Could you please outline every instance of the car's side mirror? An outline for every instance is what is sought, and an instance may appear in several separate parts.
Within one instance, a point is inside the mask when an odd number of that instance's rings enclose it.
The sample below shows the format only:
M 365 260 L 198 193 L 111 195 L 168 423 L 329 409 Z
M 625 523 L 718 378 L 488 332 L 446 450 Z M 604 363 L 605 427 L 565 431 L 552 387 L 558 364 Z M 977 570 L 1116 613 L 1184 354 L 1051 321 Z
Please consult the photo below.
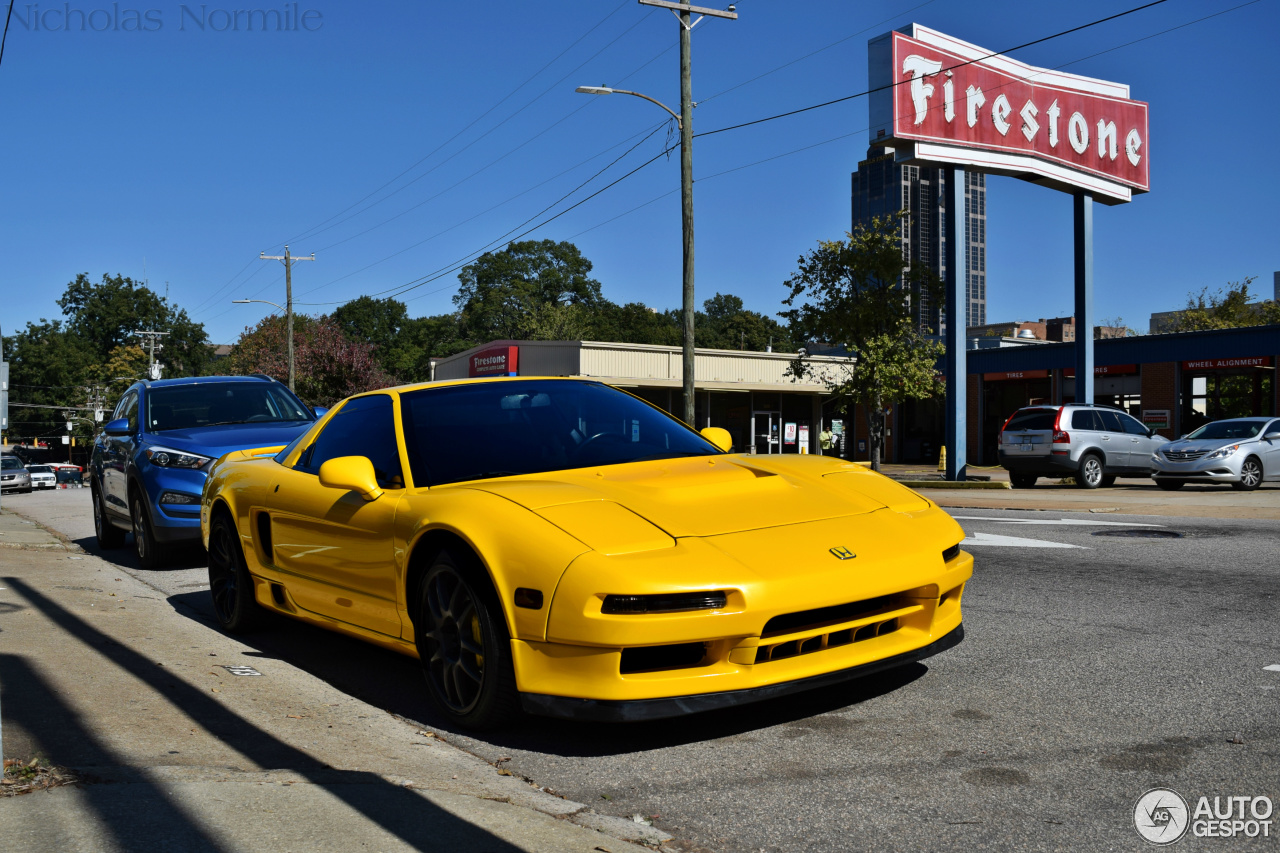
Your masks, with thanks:
M 384 490 L 378 485 L 372 462 L 365 456 L 348 456 L 330 459 L 322 464 L 319 470 L 319 483 L 325 487 L 358 492 L 365 501 L 373 501 L 382 496 Z
M 317 420 L 321 418 L 329 411 L 329 407 L 314 407 L 313 410 L 314 415 Z
M 1267 440 L 1273 440 L 1280 439 L 1280 431 L 1274 431 L 1266 434 L 1264 437 Z
M 127 418 L 119 418 L 105 423 L 104 431 L 107 435 L 116 436 L 125 436 L 130 435 L 132 431 L 129 426 L 129 422 Z
M 708 427 L 701 430 L 699 434 L 719 449 L 725 452 L 729 452 L 732 448 L 733 444 L 731 434 L 725 429 L 717 427 Z

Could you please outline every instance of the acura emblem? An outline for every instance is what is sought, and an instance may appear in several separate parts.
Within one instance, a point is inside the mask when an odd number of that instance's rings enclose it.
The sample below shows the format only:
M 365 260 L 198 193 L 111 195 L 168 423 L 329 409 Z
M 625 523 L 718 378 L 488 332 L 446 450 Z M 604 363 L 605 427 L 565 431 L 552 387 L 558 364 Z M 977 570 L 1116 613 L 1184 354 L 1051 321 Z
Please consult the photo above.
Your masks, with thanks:
M 857 555 L 845 547 L 836 546 L 829 549 L 829 552 L 838 559 L 843 560 L 854 559 Z

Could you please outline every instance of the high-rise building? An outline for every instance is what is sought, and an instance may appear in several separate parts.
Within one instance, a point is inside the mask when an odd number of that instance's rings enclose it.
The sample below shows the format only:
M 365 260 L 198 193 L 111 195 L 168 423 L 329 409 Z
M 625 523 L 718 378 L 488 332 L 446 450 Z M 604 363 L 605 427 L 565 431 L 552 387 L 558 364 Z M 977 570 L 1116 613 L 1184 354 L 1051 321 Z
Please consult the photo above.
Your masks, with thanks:
M 946 171 L 939 168 L 896 164 L 892 146 L 870 147 L 867 157 L 852 175 L 852 223 L 868 225 L 873 217 L 891 217 L 903 211 L 909 213 L 902 219 L 901 234 L 903 252 L 910 265 L 922 264 L 941 277 L 945 277 L 947 214 Z M 968 247 L 966 275 L 966 327 L 986 325 L 986 294 L 985 257 L 986 239 L 985 174 L 961 172 L 965 176 L 966 226 Z M 912 295 L 917 321 L 931 331 L 941 333 L 946 322 L 942 306 L 931 304 L 918 292 Z

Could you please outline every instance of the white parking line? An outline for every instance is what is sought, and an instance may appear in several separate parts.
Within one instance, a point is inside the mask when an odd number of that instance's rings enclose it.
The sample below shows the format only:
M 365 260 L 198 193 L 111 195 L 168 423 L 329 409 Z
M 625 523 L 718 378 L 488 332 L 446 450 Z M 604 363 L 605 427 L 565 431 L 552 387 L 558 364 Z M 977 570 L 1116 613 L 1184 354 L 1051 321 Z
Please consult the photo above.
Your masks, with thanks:
M 1148 523 L 1115 522 L 1069 519 L 1048 520 L 1044 519 L 1017 519 L 993 517 L 967 516 L 958 516 L 951 516 L 957 520 L 978 520 L 1021 525 L 1051 525 L 1074 526 L 1108 526 L 1131 527 L 1164 527 L 1164 525 Z
M 1266 671 L 1280 672 L 1280 664 L 1269 665 L 1263 668 Z
M 1074 545 L 1049 541 L 976 532 L 967 537 L 960 544 L 967 547 L 980 546 L 1011 547 L 1038 548 L 1064 548 L 1083 549 L 1083 546 Z

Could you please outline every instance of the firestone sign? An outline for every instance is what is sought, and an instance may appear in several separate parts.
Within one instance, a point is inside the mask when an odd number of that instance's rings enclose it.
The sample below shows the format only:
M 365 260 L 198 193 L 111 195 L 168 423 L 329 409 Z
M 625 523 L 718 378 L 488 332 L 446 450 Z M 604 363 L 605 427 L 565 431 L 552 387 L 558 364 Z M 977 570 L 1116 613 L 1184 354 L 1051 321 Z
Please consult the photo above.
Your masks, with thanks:
M 904 32 L 892 32 L 869 43 L 869 58 L 872 89 L 871 112 L 872 139 L 891 142 L 898 150 L 898 160 L 953 164 L 989 173 L 1011 175 L 1070 192 L 1087 191 L 1109 205 L 1130 201 L 1132 193 L 1149 191 L 1148 104 L 1129 99 L 1129 86 L 1027 65 L 918 25 L 909 25 Z
M 498 376 L 513 376 L 518 375 L 518 362 L 519 346 L 502 346 L 488 349 L 472 355 L 469 360 L 469 377 Z

